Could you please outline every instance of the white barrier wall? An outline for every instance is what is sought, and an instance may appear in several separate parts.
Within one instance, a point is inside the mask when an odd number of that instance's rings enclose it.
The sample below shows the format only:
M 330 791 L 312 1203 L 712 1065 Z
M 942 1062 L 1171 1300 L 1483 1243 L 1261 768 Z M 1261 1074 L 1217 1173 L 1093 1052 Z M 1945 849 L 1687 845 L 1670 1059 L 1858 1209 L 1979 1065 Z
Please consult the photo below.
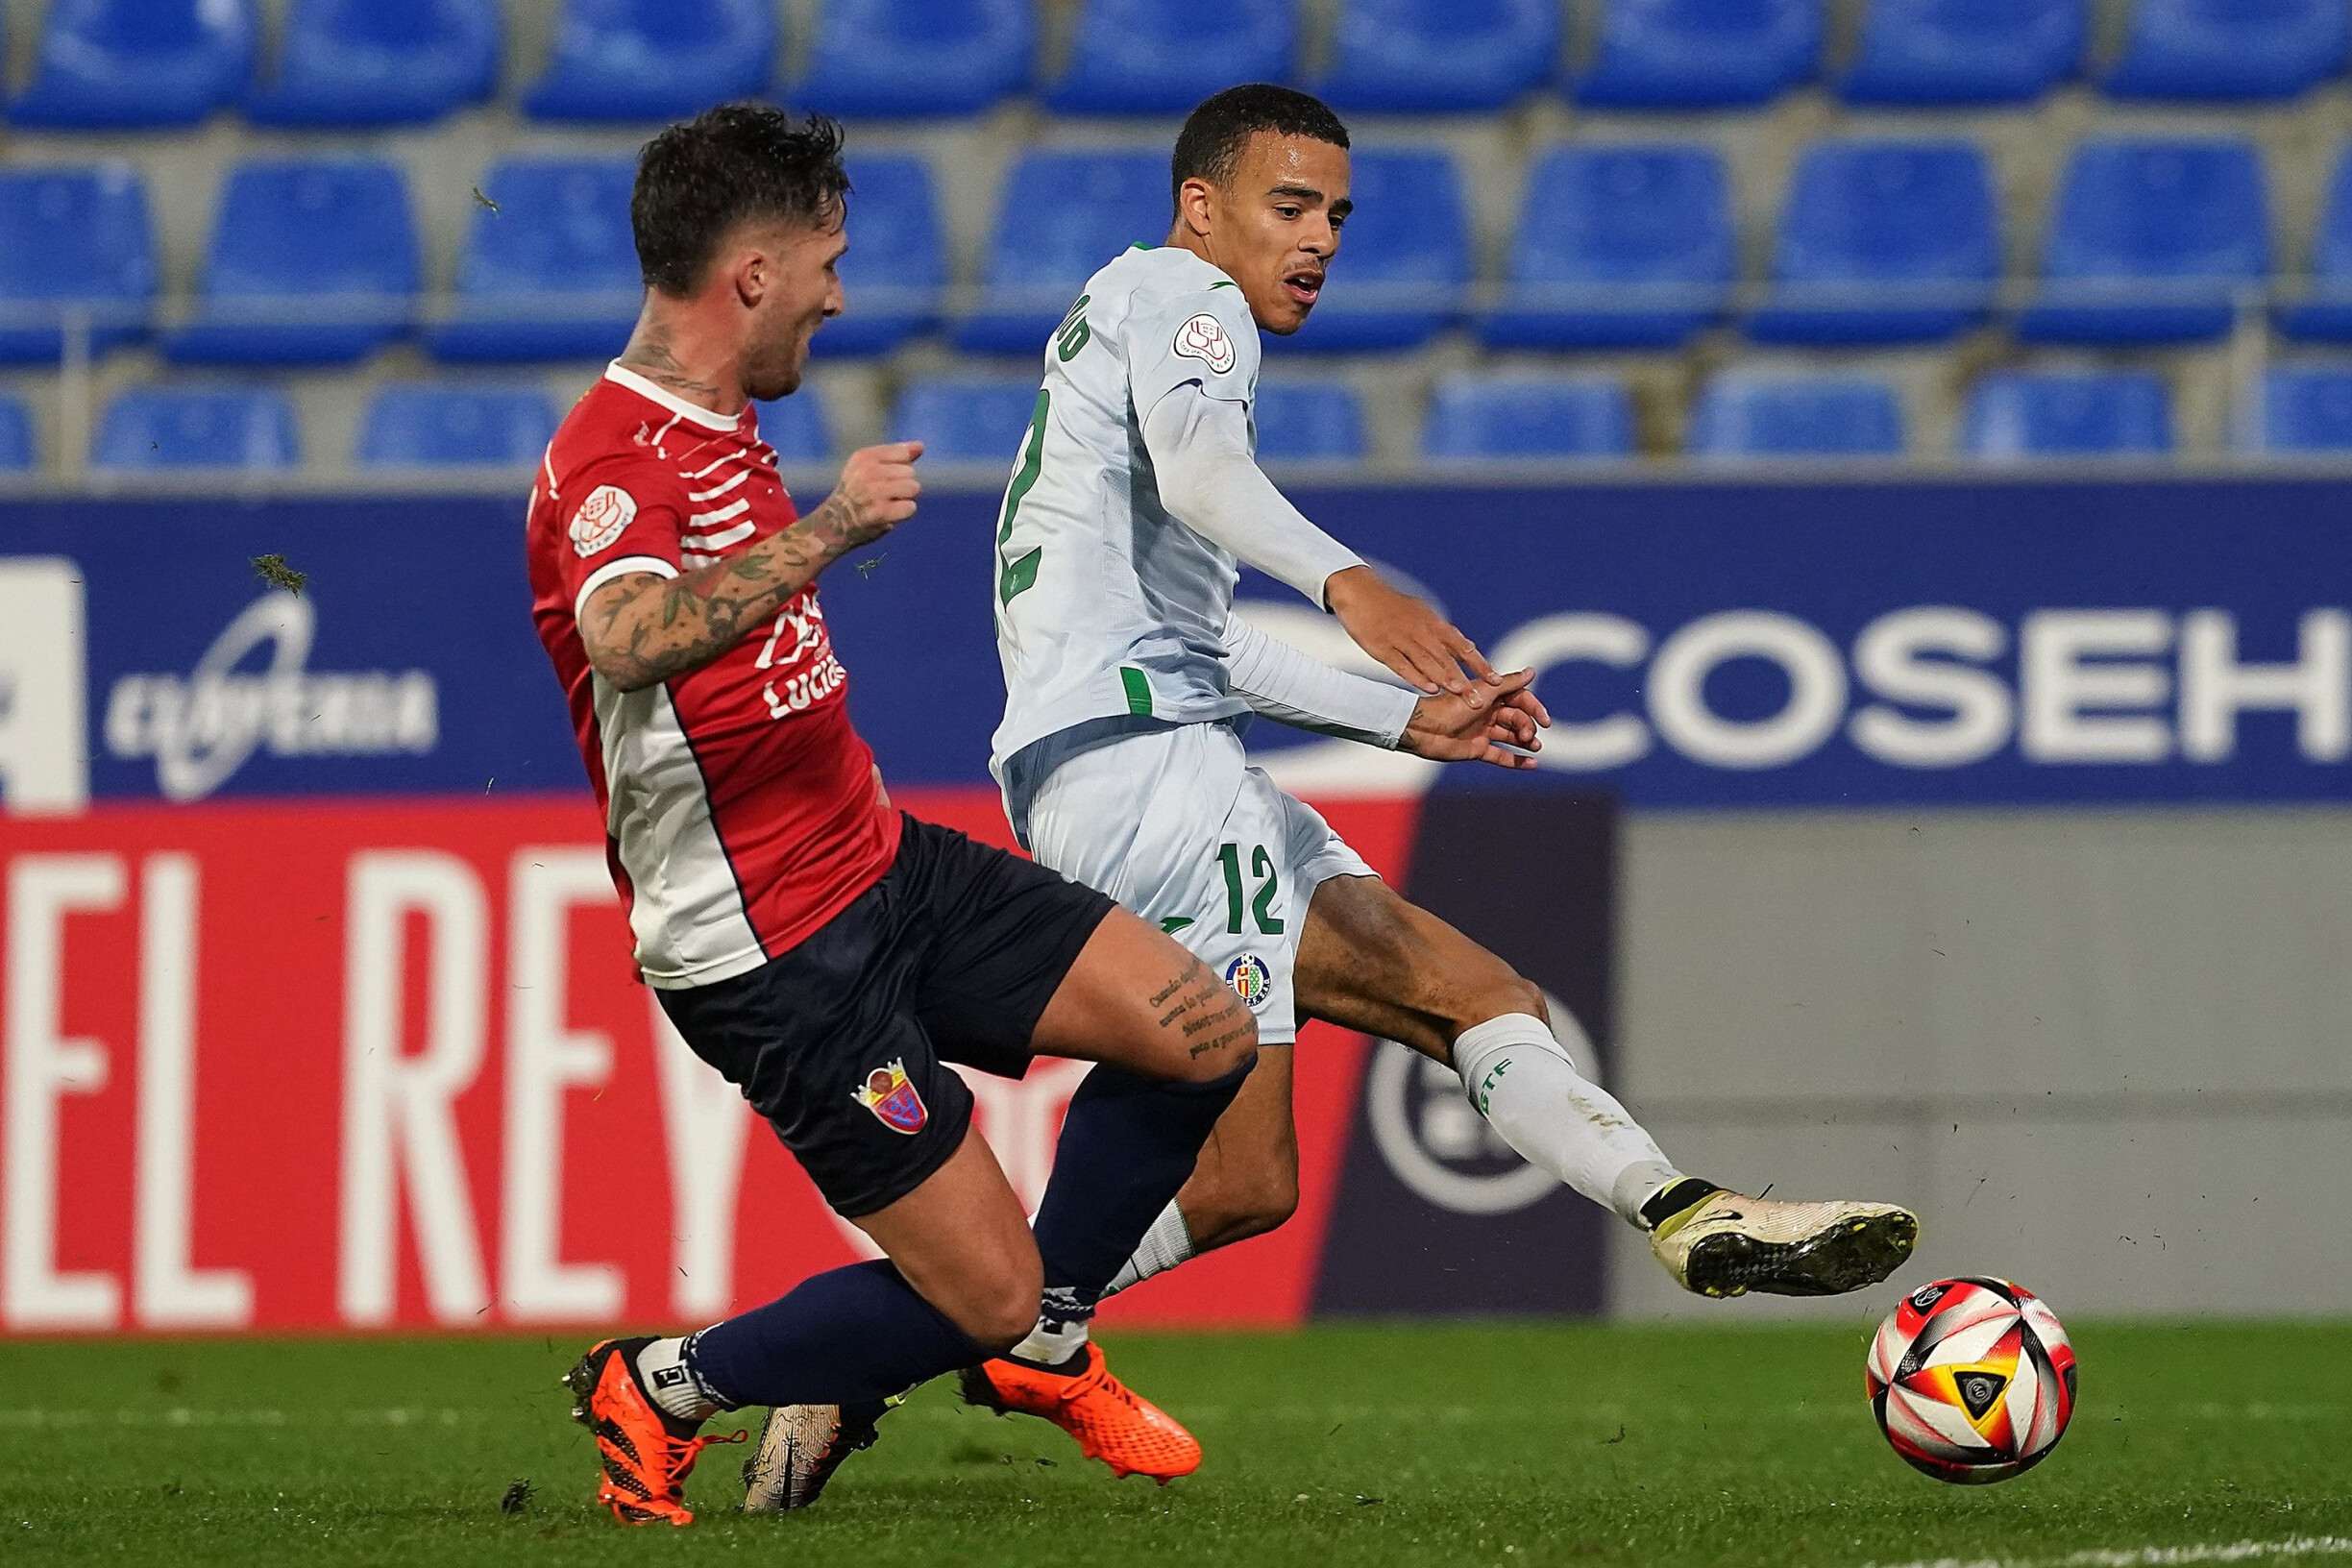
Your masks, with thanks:
M 1923 1219 L 1922 1249 L 1899 1282 L 1972 1272 L 2014 1276 L 2073 1313 L 2325 1314 L 2352 1307 L 2352 811 L 2176 809 L 2167 811 L 1633 815 L 1624 828 L 1619 1088 L 1676 1157 L 1695 1171 L 1780 1195 L 1881 1195 L 1917 1206 Z M 1629 1231 L 1612 1253 L 1611 1311 L 1620 1317 L 1874 1316 L 1892 1301 L 1714 1305 L 1677 1291 Z

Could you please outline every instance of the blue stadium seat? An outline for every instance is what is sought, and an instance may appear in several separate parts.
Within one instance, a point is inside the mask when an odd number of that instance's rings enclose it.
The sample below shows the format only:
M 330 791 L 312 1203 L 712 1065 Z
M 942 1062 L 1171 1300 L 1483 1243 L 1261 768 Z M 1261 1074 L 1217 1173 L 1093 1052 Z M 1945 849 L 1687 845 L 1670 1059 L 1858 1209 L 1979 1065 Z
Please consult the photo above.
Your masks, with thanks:
M 493 0 L 297 0 L 287 20 L 275 81 L 248 92 L 244 113 L 257 123 L 311 127 L 352 127 L 426 123 L 490 96 L 497 85 L 503 43 L 503 17 Z
M 41 37 L 35 75 L 27 90 L 9 106 L 8 118 L 18 127 L 52 129 L 184 126 L 196 124 L 238 95 L 252 72 L 257 32 L 252 0 L 53 0 Z
M 1137 151 L 1087 152 L 1053 150 L 1023 153 L 1006 176 L 978 311 L 956 327 L 955 344 L 968 352 L 1038 355 L 1087 279 L 1132 244 L 1157 245 L 1172 226 L 1167 159 L 1164 153 Z
M 1233 85 L 1256 81 L 1288 81 L 1298 36 L 1295 0 L 1086 0 L 1068 69 L 1044 96 L 1049 109 L 1075 114 L 1183 114 L 1208 95 Z
M 546 392 L 536 387 L 481 387 L 475 383 L 425 383 L 388 384 L 378 392 L 367 410 L 355 457 L 362 468 L 527 467 L 538 463 L 554 432 L 558 417 Z
M 891 440 L 919 440 L 925 444 L 925 461 L 942 463 L 997 463 L 1009 470 L 1021 443 L 1040 392 L 1035 378 L 1018 380 L 947 377 L 912 380 L 902 391 L 890 420 Z
M 2174 448 L 2168 390 L 2162 379 L 2150 373 L 2131 372 L 2095 374 L 1997 373 L 1986 376 L 1972 389 L 1966 404 L 1960 445 L 1967 456 L 1987 460 L 2168 454 Z
M 1337 24 L 1333 66 L 1314 90 L 1340 110 L 1371 112 L 1454 112 L 1501 110 L 1553 77 L 1561 49 L 1561 8 L 1553 0 L 1345 0 Z
M 61 332 L 46 316 L 49 310 L 80 306 L 92 312 L 92 350 L 101 351 L 143 334 L 158 287 L 158 269 L 144 184 L 129 164 L 108 163 L 88 167 L 0 169 L 0 363 L 50 362 L 61 356 Z
M 565 0 L 549 69 L 523 98 L 525 114 L 542 120 L 587 122 L 652 122 L 690 115 L 719 103 L 760 95 L 772 80 L 777 38 L 776 10 L 765 0 Z
M 1458 173 L 1451 154 L 1435 149 L 1363 149 L 1354 154 L 1351 185 L 1355 210 L 1346 222 L 1342 247 L 1321 297 L 1301 332 L 1287 338 L 1267 337 L 1267 348 L 1273 353 L 1389 351 L 1418 347 L 1455 319 L 1470 276 L 1469 239 Z
M 35 446 L 31 417 L 22 402 L 12 397 L 0 396 L 0 472 L 28 472 L 35 466 Z
M 935 326 L 947 265 L 929 164 L 914 154 L 851 154 L 845 159 L 853 189 L 848 206 L 849 249 L 840 265 L 846 304 L 845 314 L 826 324 L 812 340 L 815 355 L 837 357 L 881 355 Z
M 1834 376 L 1784 376 L 1736 371 L 1719 374 L 1704 386 L 1693 413 L 1687 446 L 1692 455 L 1711 459 L 1871 457 L 1900 455 L 1905 442 L 1901 406 L 1892 387 L 1878 380 Z
M 1636 449 L 1632 405 L 1624 384 L 1612 378 L 1485 377 L 1451 376 L 1438 381 L 1423 432 L 1422 455 L 1434 460 L 1526 460 L 1630 457 Z
M 818 13 L 808 75 L 786 95 L 796 107 L 836 116 L 907 118 L 970 115 L 987 109 L 1028 85 L 1038 43 L 1031 0 L 824 0 Z
M 2276 314 L 2280 330 L 2287 335 L 2305 340 L 2352 341 L 2352 147 L 2348 147 L 2338 162 L 2323 204 L 2310 261 L 2311 289 L 2301 302 L 2281 307 Z
M 2352 453 L 2352 367 L 2295 367 L 2271 370 L 2264 378 L 2253 445 L 2272 453 Z
M 2246 101 L 2292 98 L 2343 70 L 2352 37 L 2352 10 L 2338 0 L 2136 0 L 2125 48 L 2101 86 L 2109 96 L 2131 99 Z
M 165 338 L 165 354 L 177 363 L 283 364 L 347 362 L 360 358 L 405 329 L 422 281 L 419 247 L 404 173 L 389 160 L 354 159 L 256 160 L 235 167 L 227 182 L 200 290 L 198 317 Z
M 2217 140 L 2088 142 L 2076 148 L 2063 178 L 2043 253 L 2044 284 L 2037 303 L 2022 314 L 2017 332 L 2028 341 L 2088 343 L 2193 341 L 2219 336 L 2231 326 L 2234 294 L 2249 284 L 2260 284 L 2269 274 L 2268 212 L 2260 156 L 2248 142 Z
M 1991 175 L 1983 152 L 1972 142 L 1819 142 L 1803 155 L 1782 211 L 1774 262 L 1772 304 L 1748 323 L 1752 338 L 1774 343 L 1888 343 L 1942 340 L 1983 319 L 2001 262 Z
M 1257 436 L 1257 456 L 1263 462 L 1353 461 L 1363 459 L 1368 450 L 1362 403 L 1355 390 L 1340 381 L 1261 382 L 1253 411 Z
M 295 406 L 285 393 L 272 389 L 223 389 L 147 387 L 129 389 L 117 396 L 106 410 L 93 444 L 92 465 L 116 472 L 195 469 L 285 470 L 301 461 Z
M 1600 40 L 1591 70 L 1575 86 L 1574 97 L 1587 107 L 1650 110 L 1750 107 L 1765 104 L 1816 72 L 1824 35 L 1822 0 L 1605 0 Z
M 1581 146 L 1556 148 L 1532 166 L 1509 269 L 1510 285 L 1500 309 L 1482 324 L 1481 336 L 1496 348 L 1676 347 L 1719 316 L 1734 274 L 1735 244 L 1725 165 L 1716 151 L 1694 146 Z
M 761 437 L 776 452 L 780 464 L 821 463 L 831 457 L 832 448 L 821 398 L 813 383 L 804 381 L 797 391 L 786 398 L 755 403 Z
M 1852 68 L 1841 86 L 1842 97 L 1853 104 L 1907 106 L 1967 106 L 2022 104 L 2038 99 L 2078 69 L 2088 33 L 2086 0 L 1871 0 Z
M 642 286 L 628 216 L 635 166 L 628 159 L 508 158 L 490 165 L 480 185 L 491 206 L 476 205 L 459 272 L 454 318 L 427 331 L 426 343 L 436 357 L 449 362 L 505 362 L 615 356 L 625 345 L 641 306 Z

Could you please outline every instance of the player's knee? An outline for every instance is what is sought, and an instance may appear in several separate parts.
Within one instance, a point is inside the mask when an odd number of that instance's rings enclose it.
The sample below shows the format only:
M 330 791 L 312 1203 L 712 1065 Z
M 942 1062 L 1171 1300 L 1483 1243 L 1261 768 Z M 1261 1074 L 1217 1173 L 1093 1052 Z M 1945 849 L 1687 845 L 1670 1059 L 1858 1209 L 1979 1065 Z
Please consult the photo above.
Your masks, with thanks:
M 1197 1244 L 1225 1245 L 1277 1229 L 1294 1215 L 1300 1198 L 1295 1149 L 1265 1151 L 1265 1157 L 1243 1164 L 1226 1161 L 1201 1166 L 1185 1193 L 1185 1217 Z
M 992 1355 L 1001 1354 L 1023 1340 L 1036 1327 L 1042 1289 L 1041 1268 L 1033 1253 L 1027 1260 L 1013 1261 L 964 1295 L 952 1316 L 965 1334 Z
M 1509 972 L 1497 988 L 1501 998 L 1510 1003 L 1507 1011 L 1531 1015 L 1549 1023 L 1548 1004 L 1541 987 L 1514 972 Z
M 1239 1075 L 1254 1067 L 1258 1054 L 1254 1021 L 1244 1020 L 1249 1023 L 1248 1034 L 1229 1046 L 1189 1059 L 1187 1065 L 1186 1081 L 1197 1084 L 1206 1084 Z
M 1185 1040 L 1181 1049 L 1171 1057 L 1168 1076 L 1178 1082 L 1205 1085 L 1234 1075 L 1255 1065 L 1258 1052 L 1256 1018 L 1235 997 L 1225 1009 L 1206 1019 L 1203 1027 Z
M 1263 1170 L 1245 1195 L 1237 1224 L 1244 1236 L 1254 1236 L 1276 1230 L 1295 1214 L 1300 1200 L 1295 1164 Z
M 1505 1015 L 1521 1014 L 1531 1016 L 1550 1023 L 1548 1004 L 1542 989 L 1496 959 L 1490 974 L 1479 975 L 1459 992 L 1452 1011 L 1454 1033 Z

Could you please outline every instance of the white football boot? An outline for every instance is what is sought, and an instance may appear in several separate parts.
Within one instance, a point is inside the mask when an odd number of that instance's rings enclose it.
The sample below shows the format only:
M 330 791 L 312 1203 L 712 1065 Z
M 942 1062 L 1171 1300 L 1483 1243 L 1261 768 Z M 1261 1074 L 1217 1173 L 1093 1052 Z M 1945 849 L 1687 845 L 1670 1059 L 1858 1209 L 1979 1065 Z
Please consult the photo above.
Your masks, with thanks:
M 747 1512 L 780 1512 L 803 1508 L 814 1504 L 835 1472 L 850 1454 L 871 1447 L 878 1437 L 876 1421 L 903 1399 L 848 1406 L 802 1405 L 771 1409 L 742 1472 L 747 1493 L 742 1509 Z
M 1907 1259 L 1916 1244 L 1919 1226 L 1914 1213 L 1893 1205 L 1849 1201 L 1801 1202 L 1753 1197 L 1717 1188 L 1658 1220 L 1651 1231 L 1652 1250 L 1661 1264 L 1685 1289 L 1713 1298 L 1734 1297 L 1751 1291 L 1790 1296 L 1834 1295 L 1857 1290 L 1884 1280 Z

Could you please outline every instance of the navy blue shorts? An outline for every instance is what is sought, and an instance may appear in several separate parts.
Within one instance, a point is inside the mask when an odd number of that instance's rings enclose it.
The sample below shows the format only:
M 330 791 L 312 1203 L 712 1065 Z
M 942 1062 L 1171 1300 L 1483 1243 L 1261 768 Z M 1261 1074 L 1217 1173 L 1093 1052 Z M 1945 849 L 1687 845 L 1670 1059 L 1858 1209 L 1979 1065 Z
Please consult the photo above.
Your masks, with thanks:
M 1036 1022 L 1115 900 L 1025 860 L 935 824 L 905 816 L 900 850 L 882 879 L 802 943 L 749 972 L 707 986 L 655 992 L 688 1046 L 744 1090 L 837 1212 L 849 1218 L 875 1212 L 913 1190 L 959 1148 L 969 1123 L 972 1095 L 948 1062 L 1016 1080 L 1027 1070 Z

